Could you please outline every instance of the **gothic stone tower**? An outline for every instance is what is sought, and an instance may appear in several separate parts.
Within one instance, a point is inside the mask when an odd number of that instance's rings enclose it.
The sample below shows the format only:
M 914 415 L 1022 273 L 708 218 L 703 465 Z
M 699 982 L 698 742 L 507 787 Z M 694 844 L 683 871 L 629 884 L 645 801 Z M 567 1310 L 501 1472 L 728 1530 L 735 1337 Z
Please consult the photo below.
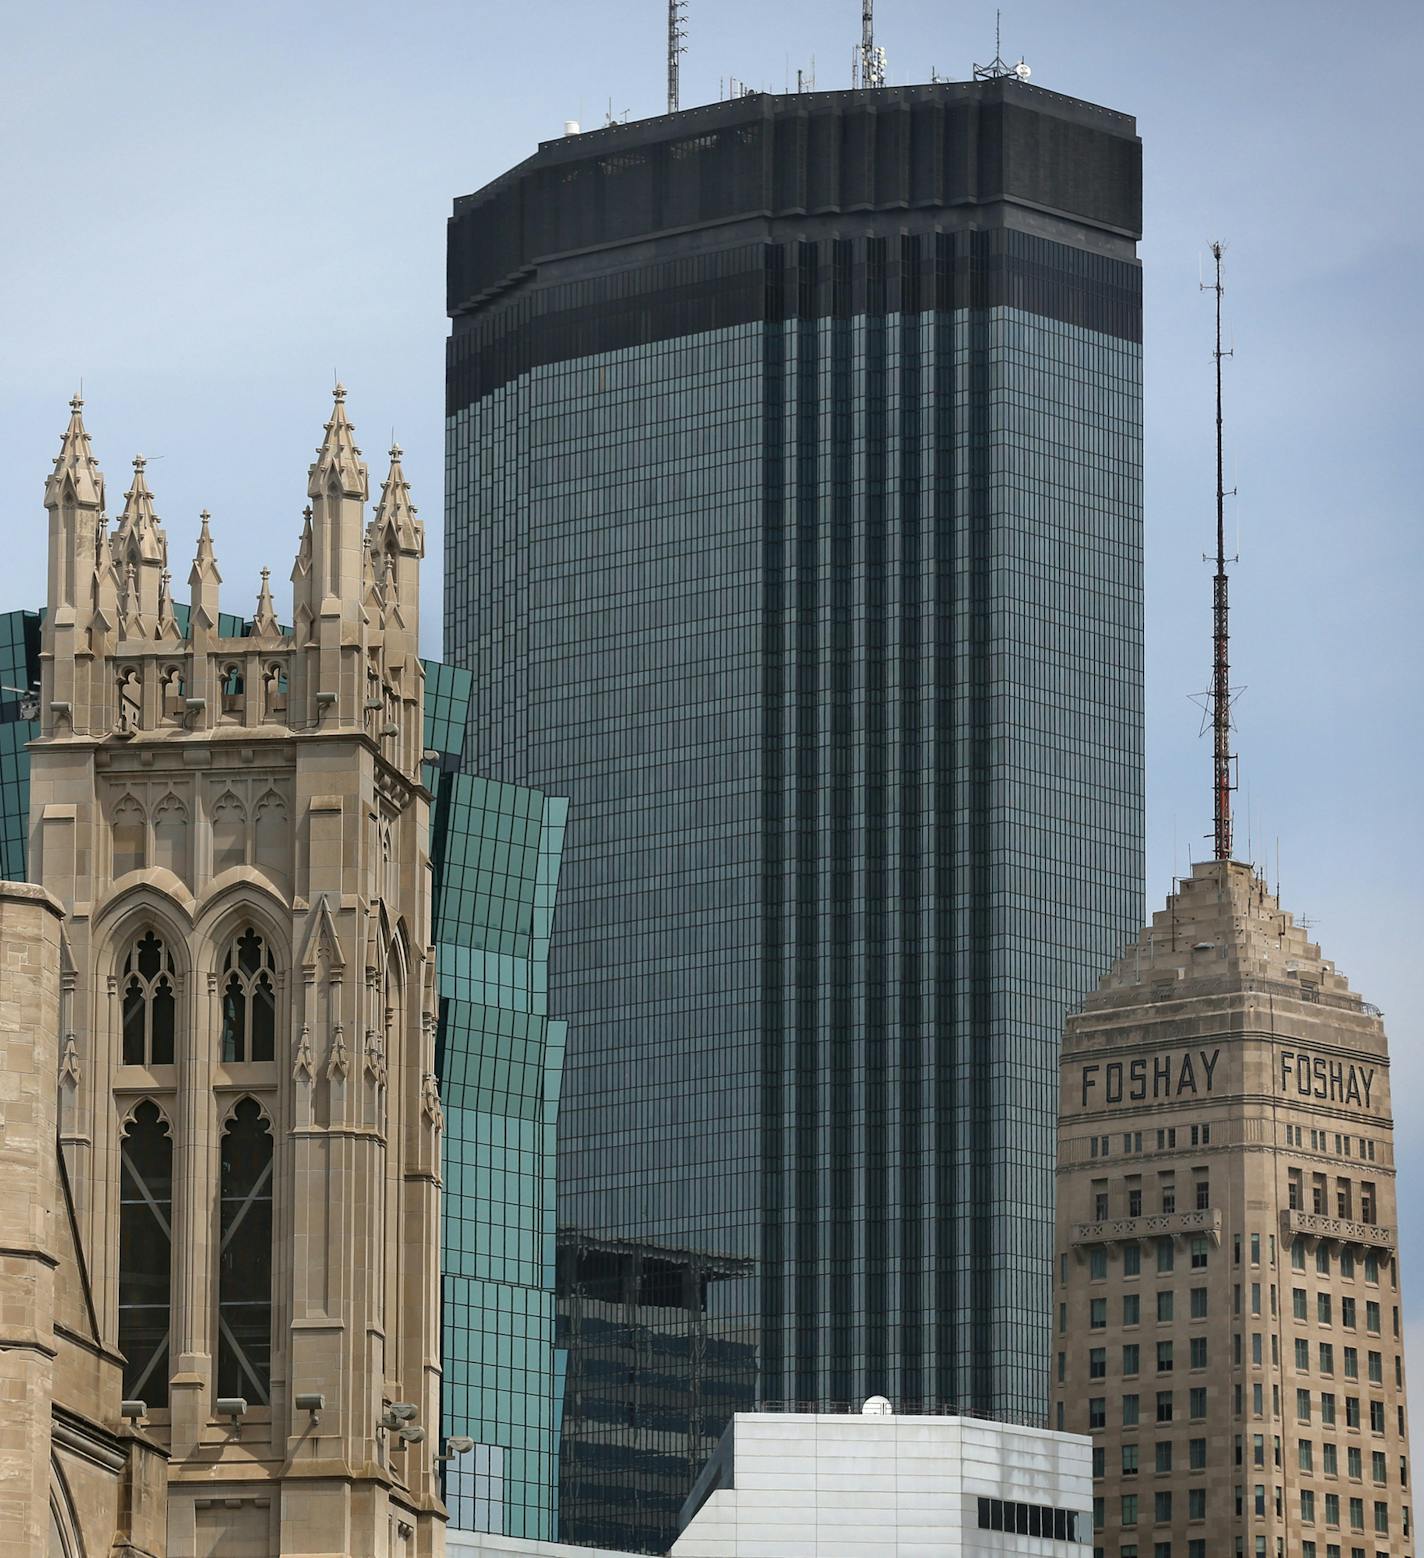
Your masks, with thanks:
M 423 671 L 417 655 L 418 570 L 424 542 L 396 451 L 369 526 L 367 475 L 339 387 L 315 464 L 295 571 L 292 632 L 279 628 L 265 576 L 247 636 L 219 635 L 217 562 L 204 513 L 185 627 L 171 603 L 166 539 L 139 459 L 115 535 L 107 536 L 103 484 L 77 402 L 44 496 L 50 525 L 49 590 L 43 642 L 41 735 L 32 747 L 31 874 L 54 902 L 16 900 L 5 912 L 33 924 L 27 952 L 42 963 L 46 935 L 57 942 L 53 987 L 57 1130 L 74 1247 L 60 1262 L 87 1296 L 83 1367 L 55 1362 L 54 1399 L 116 1445 L 142 1444 L 150 1492 L 166 1455 L 166 1536 L 122 1537 L 123 1516 L 67 1478 L 51 1498 L 91 1554 L 120 1550 L 235 1558 L 271 1554 L 419 1558 L 444 1551 L 437 1473 L 440 1100 L 436 1091 L 427 791 L 421 783 Z

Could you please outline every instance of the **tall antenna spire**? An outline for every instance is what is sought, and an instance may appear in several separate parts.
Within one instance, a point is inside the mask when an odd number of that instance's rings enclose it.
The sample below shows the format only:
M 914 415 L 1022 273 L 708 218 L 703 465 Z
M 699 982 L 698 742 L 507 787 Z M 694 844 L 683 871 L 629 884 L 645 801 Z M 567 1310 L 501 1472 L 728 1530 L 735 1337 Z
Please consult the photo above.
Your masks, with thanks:
M 855 62 L 857 80 L 852 84 L 864 88 L 880 88 L 886 86 L 886 52 L 875 45 L 873 12 L 875 0 L 862 0 L 862 38 Z
M 678 112 L 680 104 L 680 56 L 686 52 L 686 18 L 687 0 L 668 0 L 667 110 L 669 114 Z
M 1223 350 L 1221 317 L 1223 244 L 1215 242 L 1210 246 L 1215 266 L 1214 281 L 1202 287 L 1215 293 L 1215 350 L 1216 518 L 1216 569 L 1213 581 L 1213 675 L 1210 699 L 1213 733 L 1213 786 L 1215 859 L 1228 861 L 1232 856 L 1232 829 L 1231 802 L 1234 756 L 1230 751 L 1231 703 L 1229 653 L 1229 614 L 1224 527 L 1224 478 L 1222 390 L 1222 360 L 1233 353 Z

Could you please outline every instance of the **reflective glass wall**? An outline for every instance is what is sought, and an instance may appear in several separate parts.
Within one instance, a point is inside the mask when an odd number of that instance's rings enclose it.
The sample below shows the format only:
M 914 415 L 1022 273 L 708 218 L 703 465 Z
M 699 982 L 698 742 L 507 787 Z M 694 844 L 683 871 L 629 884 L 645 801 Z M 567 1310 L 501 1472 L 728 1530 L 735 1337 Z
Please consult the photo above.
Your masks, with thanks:
M 445 1464 L 445 1495 L 454 1527 L 527 1538 L 551 1538 L 556 1518 L 562 1367 L 554 1335 L 554 1149 L 566 1027 L 548 1016 L 547 965 L 567 802 L 460 771 L 470 688 L 470 673 L 426 662 L 426 741 L 440 757 L 426 769 L 435 798 L 432 817 L 439 1000 L 437 1063 L 444 1112 L 442 1250 L 442 1433 L 473 1437 L 475 1451 Z
M 482 772 L 568 794 L 572 808 L 551 977 L 554 1008 L 571 1024 L 559 1133 L 559 1324 L 568 1357 L 560 1467 L 563 1539 L 660 1552 L 675 1536 L 677 1510 L 732 1410 L 765 1402 L 853 1406 L 865 1397 L 1040 1420 L 1046 1390 L 1058 1034 L 1066 1005 L 1091 987 L 1142 913 L 1141 362 L 1137 264 L 1009 228 L 733 244 L 559 280 L 458 320 L 449 355 L 446 654 L 475 673 L 471 761 Z

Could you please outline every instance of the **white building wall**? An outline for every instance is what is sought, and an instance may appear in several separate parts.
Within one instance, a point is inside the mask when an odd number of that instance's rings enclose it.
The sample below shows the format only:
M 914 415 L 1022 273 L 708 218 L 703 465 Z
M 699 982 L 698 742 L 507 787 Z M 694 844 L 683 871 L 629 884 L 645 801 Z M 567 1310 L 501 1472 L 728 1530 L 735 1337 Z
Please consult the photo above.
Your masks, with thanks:
M 671 1558 L 1088 1558 L 1092 1548 L 1091 1442 L 1088 1437 L 962 1418 L 776 1414 L 737 1414 L 704 1477 L 719 1484 L 698 1507 L 671 1550 Z M 1008 1504 L 1028 1504 L 1073 1511 L 1078 1518 L 1076 1542 L 979 1528 L 980 1497 Z M 452 1530 L 448 1535 L 448 1558 L 629 1558 L 609 1551 Z
M 1084 1558 L 1091 1550 L 1091 1447 L 1088 1438 L 961 1418 L 738 1414 L 718 1457 L 730 1459 L 730 1484 L 715 1489 L 688 1522 L 672 1550 L 672 1558 L 936 1558 L 1020 1555 L 1024 1558 Z M 1077 1541 L 979 1529 L 979 1498 L 1073 1510 L 1078 1515 Z

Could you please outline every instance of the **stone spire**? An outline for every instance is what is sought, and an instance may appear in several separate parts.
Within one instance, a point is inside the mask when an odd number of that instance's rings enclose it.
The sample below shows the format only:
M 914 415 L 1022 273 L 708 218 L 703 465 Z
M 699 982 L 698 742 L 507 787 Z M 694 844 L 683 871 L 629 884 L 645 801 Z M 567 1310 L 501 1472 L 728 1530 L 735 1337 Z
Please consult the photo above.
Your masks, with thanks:
M 158 639 L 168 641 L 180 641 L 182 637 L 175 618 L 171 594 L 171 575 L 165 567 L 160 577 L 156 635 Z
M 313 550 L 312 508 L 309 503 L 303 510 L 303 525 L 298 550 L 290 577 L 293 585 L 293 624 L 294 642 L 299 646 L 305 646 L 310 640 L 319 600 L 313 600 L 314 584 L 312 578 Z
M 402 450 L 397 444 L 389 449 L 390 464 L 372 520 L 371 531 L 377 551 L 391 553 L 407 551 L 418 556 L 423 555 L 424 529 L 410 500 L 409 485 L 404 476 L 401 464 Z
M 336 385 L 332 418 L 325 424 L 325 435 L 309 474 L 308 492 L 312 505 L 313 596 L 321 616 L 332 614 L 354 621 L 358 611 L 361 585 L 364 506 L 368 496 L 368 472 L 354 439 L 354 429 L 346 414 L 344 386 Z
M 389 451 L 390 463 L 369 531 L 370 543 L 381 570 L 380 559 L 385 558 L 392 562 L 396 588 L 395 593 L 400 603 L 400 619 L 406 630 L 411 651 L 418 641 L 419 581 L 419 563 L 424 555 L 424 528 L 410 499 L 410 489 L 401 465 L 402 450 L 394 443 Z
M 82 419 L 82 400 L 76 395 L 70 402 L 71 415 L 43 495 L 48 517 L 49 543 L 46 613 L 43 630 L 42 733 L 48 735 L 63 727 L 76 732 L 88 729 L 89 710 L 76 681 L 75 658 L 89 649 L 95 561 L 99 535 L 99 518 L 104 505 L 104 482 Z
M 255 614 L 252 622 L 253 636 L 262 639 L 280 637 L 280 629 L 273 605 L 269 584 L 270 570 L 264 566 L 261 570 L 261 585 Z
M 200 513 L 201 528 L 194 561 L 189 573 L 190 601 L 190 635 L 195 635 L 201 631 L 216 635 L 218 628 L 220 574 L 216 565 L 214 549 L 209 527 L 210 515 L 206 509 Z
M 153 497 L 145 476 L 146 459 L 141 455 L 133 458 L 134 475 L 113 541 L 115 559 L 121 567 L 132 566 L 137 584 L 136 614 L 144 637 L 157 631 L 161 577 L 167 566 L 166 536 L 153 506 Z M 130 616 L 135 613 L 135 602 L 128 602 Z

